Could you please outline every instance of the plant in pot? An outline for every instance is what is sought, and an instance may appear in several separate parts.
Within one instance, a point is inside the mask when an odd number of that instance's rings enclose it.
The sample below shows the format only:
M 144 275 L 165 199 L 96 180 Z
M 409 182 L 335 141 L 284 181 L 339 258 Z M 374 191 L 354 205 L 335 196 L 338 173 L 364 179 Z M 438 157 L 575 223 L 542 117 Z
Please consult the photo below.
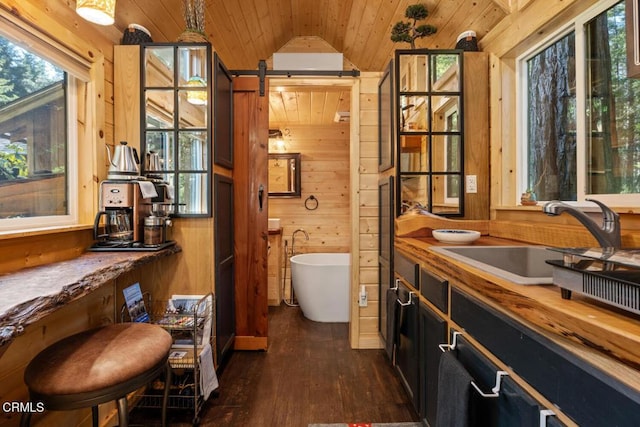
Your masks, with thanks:
M 417 25 L 418 21 L 424 20 L 428 15 L 428 11 L 424 3 L 417 3 L 419 4 L 409 5 L 405 12 L 405 17 L 409 19 L 409 22 L 401 21 L 397 22 L 392 28 L 391 33 L 391 40 L 394 42 L 405 42 L 410 44 L 411 49 L 415 49 L 415 39 L 426 37 L 436 33 L 437 29 L 435 26 L 428 24 Z
M 178 42 L 206 42 L 207 38 L 205 32 L 205 0 L 182 0 L 182 10 L 185 21 L 186 27 L 185 31 L 178 37 Z

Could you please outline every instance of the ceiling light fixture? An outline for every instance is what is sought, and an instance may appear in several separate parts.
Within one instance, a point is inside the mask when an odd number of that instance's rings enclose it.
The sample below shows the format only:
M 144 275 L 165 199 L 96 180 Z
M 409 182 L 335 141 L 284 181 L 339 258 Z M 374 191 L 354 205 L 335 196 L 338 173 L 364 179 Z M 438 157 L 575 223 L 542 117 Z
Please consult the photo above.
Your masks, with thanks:
M 110 25 L 114 24 L 115 18 L 115 12 L 116 0 L 77 0 L 76 5 L 76 12 L 83 18 L 88 21 L 101 25 Z
M 194 105 L 207 105 L 207 90 L 191 90 L 187 92 L 187 101 Z M 206 81 L 199 76 L 195 75 L 190 78 L 187 83 L 187 86 L 191 88 L 206 88 Z

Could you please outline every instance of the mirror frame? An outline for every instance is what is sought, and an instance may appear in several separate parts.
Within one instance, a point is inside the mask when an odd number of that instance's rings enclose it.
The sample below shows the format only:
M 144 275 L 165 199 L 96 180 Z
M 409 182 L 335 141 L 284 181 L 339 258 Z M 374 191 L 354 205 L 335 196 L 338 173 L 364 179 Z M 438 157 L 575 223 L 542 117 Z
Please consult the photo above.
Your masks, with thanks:
M 284 160 L 288 162 L 293 159 L 295 163 L 295 191 L 277 192 L 273 192 L 269 191 L 268 196 L 272 198 L 301 198 L 301 153 L 268 153 L 268 160 Z

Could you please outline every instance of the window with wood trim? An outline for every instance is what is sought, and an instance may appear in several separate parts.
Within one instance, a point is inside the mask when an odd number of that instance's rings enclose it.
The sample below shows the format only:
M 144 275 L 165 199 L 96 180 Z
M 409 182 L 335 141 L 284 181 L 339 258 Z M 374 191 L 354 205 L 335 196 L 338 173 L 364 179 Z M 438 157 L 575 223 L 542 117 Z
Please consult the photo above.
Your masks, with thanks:
M 77 158 L 78 120 L 86 116 L 86 100 L 79 96 L 85 94 L 90 72 L 90 66 L 70 52 L 24 27 L 0 19 L 0 232 L 8 232 L 73 225 L 78 222 Z
M 627 78 L 626 56 L 625 1 L 603 1 L 580 16 L 541 46 L 519 58 L 519 80 L 520 111 L 518 123 L 520 127 L 520 192 L 532 191 L 539 201 L 560 200 L 579 203 L 588 198 L 594 198 L 615 206 L 640 206 L 640 103 L 640 80 Z

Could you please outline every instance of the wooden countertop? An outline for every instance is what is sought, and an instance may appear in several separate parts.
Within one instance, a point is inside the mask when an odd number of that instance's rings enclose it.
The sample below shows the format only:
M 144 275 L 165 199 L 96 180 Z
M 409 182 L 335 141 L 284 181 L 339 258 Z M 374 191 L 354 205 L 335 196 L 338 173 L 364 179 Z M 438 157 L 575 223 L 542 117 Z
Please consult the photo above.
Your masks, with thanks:
M 79 257 L 74 259 L 21 270 L 17 272 L 0 275 L 0 347 L 8 343 L 23 332 L 24 328 L 56 310 L 62 306 L 87 294 L 113 279 L 140 266 L 181 251 L 177 244 L 168 248 L 156 251 L 108 252 L 86 252 Z
M 607 365 L 609 372 L 613 371 L 637 388 L 640 388 L 640 317 L 581 295 L 574 292 L 571 300 L 561 299 L 560 288 L 554 285 L 518 285 L 431 250 L 431 245 L 445 246 L 431 237 L 397 237 L 394 242 L 397 249 L 416 260 L 433 272 L 451 279 L 451 284 L 473 295 L 498 310 L 548 336 L 581 356 L 600 366 Z M 525 243 L 487 236 L 483 236 L 473 245 L 521 245 Z M 618 361 L 630 369 L 621 373 Z M 628 378 L 630 372 L 634 378 Z

